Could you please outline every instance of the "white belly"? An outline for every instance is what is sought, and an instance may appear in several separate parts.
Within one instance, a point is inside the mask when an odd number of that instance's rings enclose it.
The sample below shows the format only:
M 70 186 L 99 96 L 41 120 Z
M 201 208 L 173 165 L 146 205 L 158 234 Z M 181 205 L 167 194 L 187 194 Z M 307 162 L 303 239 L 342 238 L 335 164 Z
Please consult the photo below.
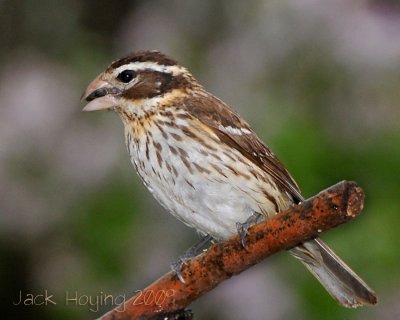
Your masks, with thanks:
M 273 193 L 278 199 L 280 194 L 275 186 L 271 187 L 266 181 L 265 174 L 237 151 L 233 151 L 224 145 L 218 143 L 218 150 L 211 150 L 195 139 L 185 136 L 180 128 L 169 128 L 167 133 L 164 129 L 153 128 L 151 139 L 147 134 L 135 138 L 133 133 L 126 133 L 126 140 L 131 160 L 143 182 L 161 204 L 176 217 L 187 225 L 196 229 L 203 234 L 209 234 L 217 239 L 224 239 L 237 233 L 236 222 L 243 222 L 256 211 L 270 216 L 276 212 L 276 205 L 266 198 L 263 192 L 267 191 Z M 213 148 L 217 147 L 217 141 L 206 142 Z M 174 138 L 174 133 L 182 138 Z

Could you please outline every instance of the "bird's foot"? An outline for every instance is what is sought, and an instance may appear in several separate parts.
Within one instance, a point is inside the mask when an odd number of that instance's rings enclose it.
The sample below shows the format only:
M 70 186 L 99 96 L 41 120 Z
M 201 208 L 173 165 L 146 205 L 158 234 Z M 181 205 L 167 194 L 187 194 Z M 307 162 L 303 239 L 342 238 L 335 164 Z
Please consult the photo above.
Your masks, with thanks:
M 263 215 L 257 212 L 255 212 L 243 223 L 238 222 L 237 221 L 236 226 L 243 248 L 247 248 L 247 241 L 248 229 L 252 226 L 256 224 L 257 224 L 263 220 Z
M 207 235 L 201 238 L 198 243 L 195 244 L 191 247 L 182 255 L 174 262 L 171 264 L 171 268 L 176 274 L 179 280 L 183 283 L 185 283 L 185 281 L 181 273 L 182 266 L 189 260 L 197 256 L 200 252 L 205 246 L 207 244 L 213 239 L 211 235 Z

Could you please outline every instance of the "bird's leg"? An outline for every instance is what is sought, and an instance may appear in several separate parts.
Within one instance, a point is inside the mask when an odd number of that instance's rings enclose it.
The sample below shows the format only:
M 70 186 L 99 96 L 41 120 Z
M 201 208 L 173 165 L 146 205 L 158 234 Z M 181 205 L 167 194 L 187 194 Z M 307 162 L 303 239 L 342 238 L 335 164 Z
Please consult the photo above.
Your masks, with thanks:
M 174 262 L 171 264 L 171 268 L 176 274 L 179 279 L 182 283 L 186 283 L 185 282 L 180 272 L 183 264 L 184 264 L 189 260 L 197 256 L 200 252 L 209 242 L 213 240 L 212 236 L 208 235 L 203 236 L 198 242 L 191 247 L 182 255 Z
M 237 230 L 240 237 L 243 248 L 246 248 L 246 239 L 248 234 L 248 230 L 251 226 L 256 224 L 262 221 L 264 217 L 263 215 L 257 212 L 255 212 L 243 223 L 237 222 L 236 225 Z

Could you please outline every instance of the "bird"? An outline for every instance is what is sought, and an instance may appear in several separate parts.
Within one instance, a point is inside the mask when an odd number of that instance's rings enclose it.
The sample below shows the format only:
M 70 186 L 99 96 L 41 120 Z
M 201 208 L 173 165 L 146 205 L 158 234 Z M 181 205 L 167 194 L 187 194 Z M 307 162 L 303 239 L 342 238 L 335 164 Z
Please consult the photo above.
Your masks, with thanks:
M 143 183 L 161 205 L 174 216 L 188 226 L 197 230 L 205 240 L 221 241 L 239 233 L 244 246 L 246 233 L 249 226 L 303 201 L 304 199 L 296 182 L 278 158 L 258 136 L 248 123 L 232 108 L 204 88 L 185 67 L 181 66 L 176 60 L 158 51 L 135 51 L 113 62 L 89 84 L 81 98 L 87 102 L 82 111 L 113 110 L 119 115 L 124 126 L 125 142 L 132 164 Z M 318 237 L 299 245 L 289 251 L 295 258 L 299 259 L 338 303 L 346 307 L 355 307 L 377 303 L 376 293 Z

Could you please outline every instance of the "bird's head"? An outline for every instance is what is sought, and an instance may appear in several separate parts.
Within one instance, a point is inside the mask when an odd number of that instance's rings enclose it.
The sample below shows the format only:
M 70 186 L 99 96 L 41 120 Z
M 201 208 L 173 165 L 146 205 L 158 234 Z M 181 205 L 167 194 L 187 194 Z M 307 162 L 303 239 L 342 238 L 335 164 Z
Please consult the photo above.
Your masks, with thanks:
M 82 98 L 88 102 L 82 111 L 90 111 L 112 109 L 118 112 L 140 114 L 143 109 L 154 107 L 164 100 L 169 100 L 186 94 L 198 84 L 185 68 L 179 65 L 176 61 L 161 53 L 156 51 L 141 51 L 132 53 L 125 57 L 113 62 L 109 67 L 90 83 L 83 95 Z

